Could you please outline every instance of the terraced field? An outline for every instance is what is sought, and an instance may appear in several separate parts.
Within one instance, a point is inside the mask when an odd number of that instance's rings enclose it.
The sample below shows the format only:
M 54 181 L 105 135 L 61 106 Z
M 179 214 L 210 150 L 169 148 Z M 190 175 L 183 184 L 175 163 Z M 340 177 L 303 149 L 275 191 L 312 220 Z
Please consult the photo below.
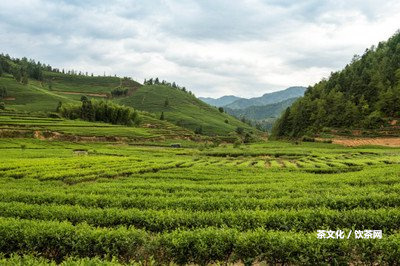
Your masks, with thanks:
M 138 263 L 157 264 L 176 264 L 243 263 L 249 265 L 253 263 L 288 264 L 398 264 L 400 256 L 400 208 L 400 149 L 375 147 L 347 148 L 330 144 L 313 143 L 296 145 L 282 142 L 271 142 L 233 148 L 230 144 L 208 149 L 186 148 L 176 149 L 172 148 L 109 143 L 78 143 L 28 139 L 3 139 L 0 143 L 0 236 L 1 264 L 69 263 L 82 265 Z M 383 239 L 317 239 L 317 230 L 383 230 Z
M 50 118 L 46 116 L 37 115 L 33 116 L 29 114 L 4 112 L 0 112 L 0 136 L 7 137 L 23 136 L 28 137 L 60 139 L 66 139 L 71 140 L 84 139 L 86 140 L 104 138 L 108 140 L 117 140 L 123 138 L 127 140 L 146 141 L 159 139 L 188 138 L 194 135 L 193 133 L 170 123 L 154 118 L 148 114 L 140 113 L 141 121 L 141 126 L 137 127 L 130 127 L 119 125 L 114 125 L 100 122 L 96 123 L 79 120 L 68 120 L 61 118 Z

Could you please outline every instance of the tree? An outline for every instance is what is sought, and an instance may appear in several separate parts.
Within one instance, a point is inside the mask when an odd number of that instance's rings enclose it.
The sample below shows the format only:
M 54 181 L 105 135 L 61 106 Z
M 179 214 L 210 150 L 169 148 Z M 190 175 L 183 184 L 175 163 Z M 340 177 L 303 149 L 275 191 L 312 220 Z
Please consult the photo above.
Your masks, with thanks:
M 14 78 L 17 82 L 21 82 L 21 80 L 22 76 L 20 67 L 13 67 L 12 72 L 12 74 Z
M 7 91 L 5 87 L 1 87 L 3 88 L 0 88 L 0 98 L 4 98 L 7 97 Z
M 195 135 L 196 134 L 202 134 L 203 133 L 203 129 L 202 126 L 200 126 L 198 127 L 194 130 Z
M 236 133 L 240 135 L 244 133 L 244 128 L 242 127 L 237 127 L 235 131 L 236 131 Z
M 168 107 L 169 106 L 169 102 L 168 98 L 166 98 L 164 103 L 164 107 Z
M 21 83 L 22 81 L 22 84 L 27 85 L 29 81 L 27 75 L 23 75 L 22 79 Z
M 229 124 L 229 120 L 227 119 L 226 119 L 223 121 L 227 124 Z
M 4 102 L 0 102 L 0 110 L 5 110 L 5 103 Z
M 164 120 L 165 119 L 164 114 L 164 112 L 162 112 L 160 116 L 160 120 Z
M 154 84 L 158 85 L 160 82 L 159 83 L 159 79 L 157 76 L 154 81 Z
M 245 143 L 250 143 L 252 140 L 252 136 L 248 133 L 246 133 L 243 141 Z
M 0 61 L 0 77 L 1 77 L 4 71 L 2 65 Z
M 219 107 L 218 109 L 220 113 L 223 113 L 224 111 L 223 107 Z
M 59 100 L 57 107 L 56 108 L 56 112 L 59 112 L 62 106 L 62 102 L 60 101 Z
M 85 102 L 89 101 L 88 97 L 86 95 L 82 95 L 80 100 L 81 102 Z

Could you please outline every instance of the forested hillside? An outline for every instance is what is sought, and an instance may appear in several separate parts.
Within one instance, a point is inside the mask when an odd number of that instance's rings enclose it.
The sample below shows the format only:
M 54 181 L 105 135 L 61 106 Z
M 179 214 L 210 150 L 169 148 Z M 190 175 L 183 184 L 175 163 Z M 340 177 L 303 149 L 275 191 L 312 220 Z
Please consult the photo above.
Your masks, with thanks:
M 317 133 L 326 127 L 333 128 L 379 128 L 384 126 L 400 117 L 400 32 L 398 32 L 388 40 L 366 50 L 362 56 L 354 56 L 353 61 L 342 70 L 332 73 L 328 79 L 324 79 L 313 86 L 308 88 L 304 96 L 298 100 L 288 109 L 284 113 L 274 126 L 273 135 L 279 137 L 299 137 L 304 135 Z
M 227 112 L 228 113 L 236 117 L 245 117 L 246 119 L 257 120 L 268 118 L 279 117 L 279 115 L 297 99 L 298 98 L 289 98 L 289 99 L 276 103 L 260 106 L 252 106 L 242 109 L 236 109 L 224 108 Z

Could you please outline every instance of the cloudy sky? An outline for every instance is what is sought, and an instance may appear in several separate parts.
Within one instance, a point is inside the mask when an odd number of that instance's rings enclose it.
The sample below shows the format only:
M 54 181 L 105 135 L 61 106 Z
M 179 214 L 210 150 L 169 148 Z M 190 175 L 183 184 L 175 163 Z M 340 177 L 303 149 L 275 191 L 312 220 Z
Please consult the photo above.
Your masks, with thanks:
M 0 2 L 0 52 L 7 53 L 14 57 L 26 56 L 61 68 L 69 68 L 101 74 L 105 73 L 131 77 L 141 82 L 148 77 L 156 77 L 177 83 L 190 89 L 198 96 L 209 96 L 214 97 L 232 94 L 244 97 L 250 97 L 296 85 L 308 86 L 329 75 L 331 71 L 339 70 L 347 64 L 355 54 L 362 54 L 366 48 L 390 37 L 400 28 L 400 0 L 339 0 L 335 1 L 313 0 L 135 0 L 128 1 L 78 0 L 8 0 Z

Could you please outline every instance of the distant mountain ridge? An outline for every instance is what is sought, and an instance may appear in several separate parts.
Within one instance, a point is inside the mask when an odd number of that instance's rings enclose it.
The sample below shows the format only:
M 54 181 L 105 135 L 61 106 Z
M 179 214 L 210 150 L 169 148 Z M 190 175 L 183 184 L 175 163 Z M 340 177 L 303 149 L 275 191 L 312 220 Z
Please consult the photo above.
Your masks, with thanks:
M 303 96 L 306 90 L 306 87 L 298 86 L 294 86 L 283 90 L 265 94 L 259 97 L 255 97 L 248 99 L 230 95 L 231 96 L 224 96 L 216 99 L 200 97 L 199 99 L 211 105 L 224 108 L 227 113 L 230 114 L 243 121 L 247 121 L 260 129 L 270 131 L 274 122 L 286 108 L 290 107 L 298 98 Z
M 239 99 L 229 104 L 224 106 L 231 109 L 243 109 L 252 106 L 261 106 L 276 103 L 287 100 L 287 99 L 299 97 L 303 96 L 306 89 L 306 87 L 298 86 L 293 86 L 295 87 L 290 87 L 284 90 L 274 92 L 265 94 L 260 97 L 256 97 L 248 99 Z
M 292 103 L 296 101 L 299 97 L 293 97 L 280 102 L 261 106 L 252 106 L 242 109 L 233 109 L 225 107 L 226 112 L 236 117 L 245 117 L 252 120 L 261 120 L 267 118 L 275 118 L 279 117 L 284 110 L 292 105 Z
M 219 98 L 203 97 L 199 97 L 199 99 L 208 104 L 213 106 L 220 107 L 230 104 L 236 101 L 236 100 L 243 99 L 243 98 L 231 95 L 227 95 L 229 96 L 223 96 Z

